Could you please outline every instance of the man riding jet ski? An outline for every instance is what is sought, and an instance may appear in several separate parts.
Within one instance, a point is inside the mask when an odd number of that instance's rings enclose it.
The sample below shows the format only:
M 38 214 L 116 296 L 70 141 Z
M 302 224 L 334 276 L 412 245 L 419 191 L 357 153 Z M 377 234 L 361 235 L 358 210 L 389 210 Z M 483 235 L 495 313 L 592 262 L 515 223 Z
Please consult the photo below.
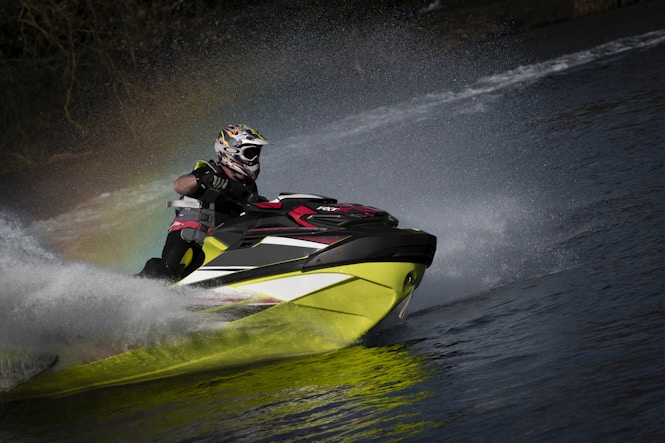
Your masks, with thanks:
M 283 193 L 270 202 L 258 196 L 255 181 L 259 171 L 259 152 L 267 142 L 257 131 L 242 125 L 230 125 L 221 131 L 215 143 L 217 161 L 199 162 L 192 172 L 176 179 L 173 188 L 184 197 L 170 205 L 177 210 L 161 258 L 150 259 L 140 275 L 174 280 L 176 285 L 200 288 L 184 307 L 200 319 L 202 325 L 184 336 L 144 346 L 107 346 L 97 343 L 86 343 L 71 348 L 63 357 L 47 355 L 29 359 L 21 355 L 11 355 L 12 366 L 23 371 L 22 379 L 13 380 L 9 398 L 22 398 L 70 394 L 88 389 L 133 383 L 239 366 L 293 356 L 327 352 L 353 345 L 369 334 L 404 318 L 411 300 L 435 254 L 437 238 L 423 231 L 399 227 L 397 219 L 387 212 L 364 204 L 342 203 L 333 198 L 310 194 Z M 191 262 L 183 266 L 187 259 L 186 250 L 194 252 Z
M 173 184 L 174 190 L 183 196 L 178 200 L 169 203 L 169 207 L 174 207 L 176 211 L 175 217 L 169 228 L 161 258 L 150 258 L 139 275 L 152 278 L 162 278 L 175 281 L 186 275 L 200 265 L 203 259 L 201 248 L 204 238 L 215 227 L 241 214 L 246 204 L 264 199 L 258 195 L 256 180 L 260 171 L 259 157 L 262 147 L 268 144 L 267 140 L 257 131 L 243 124 L 235 124 L 224 127 L 215 139 L 214 148 L 217 160 L 198 161 L 192 172 L 178 177 Z

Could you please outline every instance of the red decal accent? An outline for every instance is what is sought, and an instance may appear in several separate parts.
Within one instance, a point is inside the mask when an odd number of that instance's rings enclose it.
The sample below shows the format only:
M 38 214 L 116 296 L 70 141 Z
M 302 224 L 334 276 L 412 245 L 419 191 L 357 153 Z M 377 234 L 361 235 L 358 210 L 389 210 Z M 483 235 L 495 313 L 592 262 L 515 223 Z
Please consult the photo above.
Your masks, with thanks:
M 338 242 L 348 237 L 349 236 L 320 236 L 289 236 L 289 238 L 304 240 L 308 241 L 321 243 L 330 245 Z
M 180 219 L 174 218 L 174 220 L 169 228 L 168 232 L 178 231 L 185 228 L 189 228 L 199 230 L 203 230 L 201 229 L 205 227 L 200 223 L 192 220 L 188 220 L 182 221 Z M 209 233 L 213 230 L 210 227 L 205 230 Z
M 340 203 L 336 204 L 331 204 L 327 207 L 332 208 L 336 208 L 332 211 L 337 212 L 349 212 L 353 211 L 362 212 L 364 217 L 374 217 L 378 211 L 376 208 L 353 204 L 349 204 Z
M 316 214 L 317 212 L 305 206 L 300 206 L 289 212 L 289 216 L 291 216 L 296 222 L 302 226 L 307 227 L 316 227 L 316 226 L 302 219 L 303 216 L 312 214 Z
M 254 203 L 254 206 L 264 209 L 280 209 L 282 205 L 281 202 L 260 202 L 258 203 Z
M 256 228 L 250 229 L 246 232 L 251 233 L 269 232 L 272 231 L 295 231 L 301 229 L 303 229 L 299 227 L 269 227 L 265 228 Z

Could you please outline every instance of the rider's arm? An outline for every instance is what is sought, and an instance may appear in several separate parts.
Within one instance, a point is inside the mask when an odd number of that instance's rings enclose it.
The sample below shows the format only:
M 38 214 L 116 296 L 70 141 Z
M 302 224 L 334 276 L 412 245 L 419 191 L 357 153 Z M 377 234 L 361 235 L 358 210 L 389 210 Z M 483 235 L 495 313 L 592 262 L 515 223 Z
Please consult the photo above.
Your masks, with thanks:
M 174 190 L 180 194 L 185 195 L 207 202 L 213 203 L 221 199 L 238 204 L 245 204 L 256 201 L 259 197 L 255 184 L 249 185 L 227 179 L 225 184 L 219 189 L 207 187 L 200 184 L 200 177 L 215 171 L 207 167 L 197 168 L 193 173 L 183 175 L 179 177 L 174 181 L 173 186 Z
M 179 177 L 174 181 L 173 185 L 173 189 L 178 193 L 182 195 L 189 195 L 195 192 L 199 187 L 196 177 L 192 173 L 188 174 L 185 174 Z
M 203 167 L 195 170 L 191 173 L 182 175 L 175 180 L 173 184 L 173 188 L 177 193 L 209 203 L 215 203 L 221 194 L 219 189 L 211 188 L 204 185 L 200 182 L 200 177 L 207 173 L 215 172 L 208 167 Z
M 213 202 L 215 198 L 219 195 L 219 190 L 214 188 L 225 187 L 229 180 L 221 177 L 215 178 L 217 171 L 207 165 L 196 168 L 192 173 L 182 175 L 175 180 L 173 184 L 173 189 L 179 194 L 192 197 L 203 200 L 201 197 L 206 193 L 212 195 L 207 195 L 205 201 Z M 213 182 L 217 182 L 217 186 L 214 186 Z

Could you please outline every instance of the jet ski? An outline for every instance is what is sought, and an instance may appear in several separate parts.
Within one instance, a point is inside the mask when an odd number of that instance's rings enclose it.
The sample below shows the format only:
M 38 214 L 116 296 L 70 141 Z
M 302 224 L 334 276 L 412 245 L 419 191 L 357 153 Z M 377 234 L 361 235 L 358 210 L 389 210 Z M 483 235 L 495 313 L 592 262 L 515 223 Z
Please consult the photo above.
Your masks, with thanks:
M 203 287 L 211 291 L 223 293 L 230 287 L 257 295 L 263 307 L 286 302 L 380 320 L 406 299 L 421 282 L 426 268 L 431 265 L 436 248 L 436 237 L 423 231 L 398 228 L 398 220 L 387 212 L 373 207 L 358 204 L 338 203 L 336 199 L 310 194 L 292 194 L 282 193 L 275 201 L 251 204 L 237 221 L 225 224 L 211 232 L 203 243 L 204 262 L 195 270 L 176 284 Z M 369 302 L 374 294 L 386 292 L 384 303 Z
M 194 257 L 196 269 L 174 284 L 205 289 L 207 296 L 188 307 L 208 322 L 208 327 L 186 339 L 145 348 L 131 349 L 94 361 L 62 368 L 53 360 L 50 368 L 28 382 L 20 384 L 9 392 L 14 397 L 64 395 L 92 388 L 131 383 L 235 366 L 275 359 L 338 350 L 356 343 L 376 328 L 404 317 L 409 304 L 436 252 L 436 237 L 423 231 L 398 227 L 398 220 L 387 212 L 370 206 L 352 203 L 339 203 L 336 199 L 313 194 L 281 193 L 276 200 L 250 203 L 241 216 L 214 229 L 204 238 L 201 257 Z

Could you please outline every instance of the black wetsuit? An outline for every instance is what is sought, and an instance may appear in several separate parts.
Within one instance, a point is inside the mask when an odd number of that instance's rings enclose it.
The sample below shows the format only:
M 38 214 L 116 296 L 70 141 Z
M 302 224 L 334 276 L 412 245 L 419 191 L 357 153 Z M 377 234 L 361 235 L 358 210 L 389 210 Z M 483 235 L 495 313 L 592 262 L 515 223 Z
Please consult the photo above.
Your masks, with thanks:
M 161 259 L 154 258 L 149 260 L 139 275 L 154 278 L 164 278 L 176 280 L 187 274 L 200 265 L 203 261 L 202 244 L 205 237 L 214 227 L 240 215 L 245 205 L 263 198 L 258 195 L 256 183 L 250 180 L 243 182 L 234 181 L 219 167 L 212 162 L 198 162 L 192 174 L 198 178 L 207 173 L 212 172 L 229 180 L 224 189 L 216 189 L 199 186 L 195 192 L 169 204 L 176 208 L 176 214 L 169 230 L 162 252 Z M 186 267 L 181 264 L 183 258 L 190 248 L 193 253 L 193 259 Z

